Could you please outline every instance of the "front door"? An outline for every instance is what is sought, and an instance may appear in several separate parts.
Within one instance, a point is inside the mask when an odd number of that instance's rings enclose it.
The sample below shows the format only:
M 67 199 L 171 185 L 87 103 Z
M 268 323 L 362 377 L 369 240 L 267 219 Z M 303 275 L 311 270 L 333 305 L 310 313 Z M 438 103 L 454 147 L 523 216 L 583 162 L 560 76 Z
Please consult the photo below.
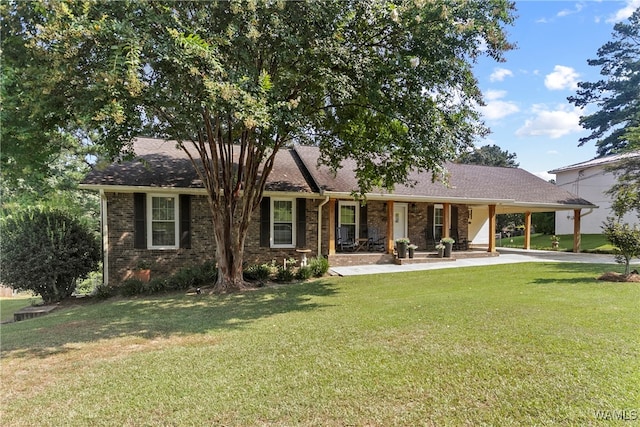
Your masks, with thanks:
M 407 220 L 408 204 L 404 203 L 394 203 L 393 210 L 394 208 L 393 219 L 394 241 L 399 238 L 408 237 Z

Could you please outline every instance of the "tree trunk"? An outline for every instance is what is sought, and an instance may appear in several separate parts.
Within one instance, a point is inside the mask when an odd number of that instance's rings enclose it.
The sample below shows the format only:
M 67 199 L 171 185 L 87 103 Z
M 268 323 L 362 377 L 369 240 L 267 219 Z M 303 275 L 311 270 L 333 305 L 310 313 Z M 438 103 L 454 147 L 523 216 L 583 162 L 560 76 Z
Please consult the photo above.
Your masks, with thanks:
M 233 214 L 234 210 L 217 208 L 210 202 L 213 220 L 213 228 L 216 246 L 216 259 L 218 272 L 216 284 L 212 290 L 216 293 L 225 293 L 238 291 L 247 288 L 248 286 L 243 277 L 243 272 L 244 244 L 248 228 L 248 219 L 241 216 L 236 218 Z

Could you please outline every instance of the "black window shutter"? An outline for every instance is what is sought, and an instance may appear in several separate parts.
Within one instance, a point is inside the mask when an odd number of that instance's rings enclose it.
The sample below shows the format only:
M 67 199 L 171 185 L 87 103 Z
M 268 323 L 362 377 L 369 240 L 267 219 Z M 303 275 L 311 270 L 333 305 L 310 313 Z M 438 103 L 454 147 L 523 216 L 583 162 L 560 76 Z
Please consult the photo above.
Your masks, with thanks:
M 270 247 L 270 197 L 263 197 L 260 208 L 260 247 Z
M 180 195 L 179 200 L 180 233 L 180 247 L 187 249 L 191 248 L 191 195 Z
M 458 207 L 456 206 L 451 206 L 451 229 L 457 231 L 458 229 Z
M 367 238 L 368 236 L 368 232 L 367 209 L 367 205 L 361 205 L 360 207 L 359 218 L 359 230 L 360 238 Z
M 146 193 L 134 193 L 134 248 L 139 249 L 147 249 L 146 226 Z
M 296 240 L 296 246 L 299 248 L 306 248 L 306 199 L 302 198 L 296 198 L 296 223 L 297 221 L 296 228 L 297 237 Z
M 434 214 L 435 206 L 433 205 L 428 205 L 427 210 L 427 242 L 429 245 L 434 238 L 435 240 L 434 233 Z

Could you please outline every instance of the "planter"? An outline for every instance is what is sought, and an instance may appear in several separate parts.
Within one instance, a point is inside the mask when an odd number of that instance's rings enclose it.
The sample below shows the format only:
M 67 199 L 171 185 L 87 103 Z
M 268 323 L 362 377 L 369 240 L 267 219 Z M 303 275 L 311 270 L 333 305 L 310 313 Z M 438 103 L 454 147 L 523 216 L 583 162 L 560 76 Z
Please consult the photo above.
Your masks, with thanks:
M 409 258 L 414 258 L 415 249 L 411 247 L 408 247 L 408 254 Z
M 443 258 L 444 256 L 444 248 L 437 250 L 437 254 L 439 258 Z
M 397 245 L 398 258 L 406 258 L 407 256 L 407 254 L 408 244 L 403 242 L 398 242 Z
M 453 243 L 447 242 L 445 242 L 444 245 L 445 246 L 444 251 L 444 257 L 448 257 L 447 258 L 451 257 L 451 255 Z
M 147 283 L 150 281 L 150 277 L 151 271 L 150 269 L 142 269 L 138 270 L 131 270 L 127 272 L 125 279 L 134 279 L 139 280 L 142 282 Z

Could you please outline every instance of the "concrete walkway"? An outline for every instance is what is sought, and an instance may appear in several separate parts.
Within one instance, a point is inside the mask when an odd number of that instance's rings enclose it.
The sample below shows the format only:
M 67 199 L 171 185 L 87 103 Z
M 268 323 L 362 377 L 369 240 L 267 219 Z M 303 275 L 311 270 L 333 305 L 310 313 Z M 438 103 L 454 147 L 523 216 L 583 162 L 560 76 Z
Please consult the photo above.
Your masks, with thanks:
M 455 268 L 529 262 L 561 262 L 603 264 L 616 264 L 613 254 L 609 255 L 563 252 L 498 248 L 500 256 L 458 259 L 454 261 L 433 262 L 401 265 L 391 264 L 383 264 L 337 267 L 330 268 L 330 272 L 337 275 L 344 276 L 418 271 L 449 268 Z M 632 261 L 633 268 L 640 268 L 640 263 Z

